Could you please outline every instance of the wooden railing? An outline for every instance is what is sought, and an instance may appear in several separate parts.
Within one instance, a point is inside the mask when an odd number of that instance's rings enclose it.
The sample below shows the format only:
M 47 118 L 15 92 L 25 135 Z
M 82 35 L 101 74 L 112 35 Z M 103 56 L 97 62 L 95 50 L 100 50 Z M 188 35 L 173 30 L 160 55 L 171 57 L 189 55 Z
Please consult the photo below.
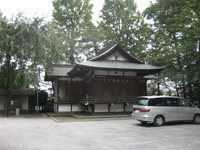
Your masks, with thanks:
M 125 97 L 115 96 L 87 96 L 89 97 L 75 98 L 69 98 L 69 97 L 65 99 L 59 100 L 59 103 L 73 103 L 88 104 L 104 103 L 136 103 L 137 99 L 136 101 L 136 96 L 129 96 Z

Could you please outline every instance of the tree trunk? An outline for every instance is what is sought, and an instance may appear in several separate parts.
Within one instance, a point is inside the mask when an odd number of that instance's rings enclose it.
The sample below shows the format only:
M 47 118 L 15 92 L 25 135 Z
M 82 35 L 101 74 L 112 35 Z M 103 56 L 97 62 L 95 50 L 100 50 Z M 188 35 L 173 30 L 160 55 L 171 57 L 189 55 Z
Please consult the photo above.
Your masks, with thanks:
M 70 54 L 69 58 L 70 60 L 70 64 L 75 64 L 75 60 L 74 56 L 75 50 L 75 30 L 74 32 L 75 28 L 73 26 L 72 29 L 71 34 L 70 47 Z
M 10 116 L 11 114 L 11 94 L 10 90 L 8 90 L 7 95 L 7 103 L 6 116 Z
M 186 88 L 184 83 L 183 90 L 183 98 L 186 99 L 187 97 L 186 92 Z
M 163 82 L 165 86 L 168 90 L 169 92 L 169 96 L 171 96 L 171 91 L 169 87 L 167 85 L 165 81 Z
M 11 114 L 11 73 L 10 75 L 11 71 L 10 72 L 11 68 L 11 62 L 10 47 L 9 50 L 6 55 L 7 55 L 6 58 L 6 66 L 7 70 L 6 71 L 7 76 L 6 80 L 7 78 L 6 88 L 5 86 L 7 97 L 7 105 L 6 103 L 7 107 L 6 112 L 6 116 L 10 116 Z
M 160 88 L 160 83 L 157 83 L 157 95 L 161 95 Z

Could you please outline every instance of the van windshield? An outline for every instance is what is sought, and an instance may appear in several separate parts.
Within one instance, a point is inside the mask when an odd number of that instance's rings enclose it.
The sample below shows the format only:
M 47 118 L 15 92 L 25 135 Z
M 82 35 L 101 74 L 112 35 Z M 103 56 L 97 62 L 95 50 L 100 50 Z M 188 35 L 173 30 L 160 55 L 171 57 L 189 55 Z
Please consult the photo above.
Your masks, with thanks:
M 148 105 L 148 99 L 146 98 L 139 98 L 138 101 L 138 103 L 136 104 L 140 105 L 144 105 L 144 106 Z

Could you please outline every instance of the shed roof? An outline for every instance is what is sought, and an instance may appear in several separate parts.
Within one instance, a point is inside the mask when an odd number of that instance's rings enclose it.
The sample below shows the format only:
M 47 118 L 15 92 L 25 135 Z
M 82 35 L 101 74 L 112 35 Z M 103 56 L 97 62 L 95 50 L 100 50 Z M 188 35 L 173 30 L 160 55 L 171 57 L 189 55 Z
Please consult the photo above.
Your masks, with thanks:
M 33 90 L 12 90 L 11 93 L 12 96 L 34 96 L 35 95 L 35 91 Z M 7 95 L 5 91 L 0 91 L 0 96 L 6 96 Z

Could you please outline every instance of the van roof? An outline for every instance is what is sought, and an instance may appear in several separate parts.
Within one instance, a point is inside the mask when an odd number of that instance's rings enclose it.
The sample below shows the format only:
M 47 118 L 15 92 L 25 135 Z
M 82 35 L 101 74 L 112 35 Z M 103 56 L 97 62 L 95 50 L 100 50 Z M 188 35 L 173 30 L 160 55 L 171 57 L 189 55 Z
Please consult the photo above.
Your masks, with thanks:
M 149 98 L 147 99 L 156 98 L 179 98 L 175 96 L 138 96 L 138 98 Z

